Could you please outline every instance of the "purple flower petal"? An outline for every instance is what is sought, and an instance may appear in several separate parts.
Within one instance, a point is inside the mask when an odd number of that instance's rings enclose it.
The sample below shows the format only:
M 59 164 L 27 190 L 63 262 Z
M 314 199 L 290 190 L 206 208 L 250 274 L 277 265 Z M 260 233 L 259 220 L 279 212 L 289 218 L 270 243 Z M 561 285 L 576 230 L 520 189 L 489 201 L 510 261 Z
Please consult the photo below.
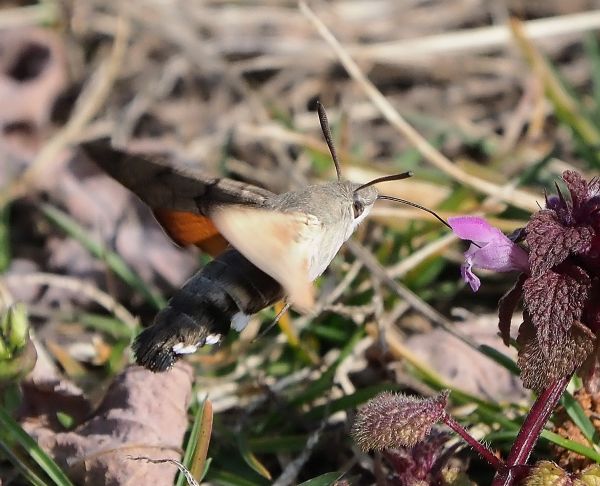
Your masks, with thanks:
M 480 279 L 472 272 L 472 268 L 478 268 L 503 272 L 516 270 L 529 271 L 528 253 L 512 241 L 498 229 L 490 225 L 485 219 L 474 216 L 450 217 L 448 221 L 454 232 L 459 237 L 473 242 L 465 254 L 465 263 L 461 267 L 462 278 L 471 286 L 472 290 L 476 292 L 480 286 Z
M 473 244 L 465 254 L 466 257 L 468 253 L 472 261 L 472 265 L 477 268 L 502 272 L 512 271 L 516 270 L 521 271 L 527 271 L 528 267 L 528 255 L 522 248 L 515 244 L 503 235 L 503 238 L 497 238 L 483 245 L 479 248 Z
M 492 226 L 483 218 L 476 216 L 461 216 L 459 217 L 452 217 L 448 218 L 448 222 L 455 234 L 460 238 L 464 240 L 470 240 L 474 242 L 481 243 L 489 242 L 495 237 L 502 234 L 498 229 Z
M 461 275 L 464 281 L 468 283 L 473 291 L 473 292 L 477 292 L 480 287 L 480 280 L 472 271 L 472 263 L 468 258 L 465 263 L 461 265 Z

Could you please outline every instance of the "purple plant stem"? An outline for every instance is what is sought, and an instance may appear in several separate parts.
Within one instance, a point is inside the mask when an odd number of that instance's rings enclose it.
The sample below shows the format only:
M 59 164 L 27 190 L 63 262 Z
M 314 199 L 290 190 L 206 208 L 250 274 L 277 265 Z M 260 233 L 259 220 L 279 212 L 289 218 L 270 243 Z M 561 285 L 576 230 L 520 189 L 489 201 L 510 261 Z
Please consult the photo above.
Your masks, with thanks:
M 469 432 L 452 417 L 446 413 L 443 418 L 443 422 L 450 428 L 458 434 L 497 471 L 501 471 L 506 469 L 506 464 L 499 458 L 493 454 L 493 452 L 469 434 Z
M 500 469 L 491 486 L 512 486 L 521 479 L 523 475 L 528 469 L 524 467 L 544 427 L 547 422 L 566 388 L 572 375 L 570 375 L 557 379 L 552 383 L 538 396 L 525 420 L 509 453 L 505 468 Z

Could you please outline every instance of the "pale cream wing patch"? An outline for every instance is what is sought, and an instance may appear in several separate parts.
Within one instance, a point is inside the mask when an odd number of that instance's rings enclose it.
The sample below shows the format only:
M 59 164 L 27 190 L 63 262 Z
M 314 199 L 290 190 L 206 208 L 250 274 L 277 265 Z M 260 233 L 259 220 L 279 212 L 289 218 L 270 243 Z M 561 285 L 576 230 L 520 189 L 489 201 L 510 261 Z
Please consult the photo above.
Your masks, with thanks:
M 264 272 L 279 282 L 285 290 L 289 301 L 300 310 L 309 311 L 314 302 L 314 292 L 312 283 L 309 277 L 310 256 L 315 252 L 314 246 L 318 239 L 321 224 L 316 217 L 297 212 L 285 212 L 231 205 L 217 207 L 211 212 L 210 217 L 221 234 L 250 261 Z

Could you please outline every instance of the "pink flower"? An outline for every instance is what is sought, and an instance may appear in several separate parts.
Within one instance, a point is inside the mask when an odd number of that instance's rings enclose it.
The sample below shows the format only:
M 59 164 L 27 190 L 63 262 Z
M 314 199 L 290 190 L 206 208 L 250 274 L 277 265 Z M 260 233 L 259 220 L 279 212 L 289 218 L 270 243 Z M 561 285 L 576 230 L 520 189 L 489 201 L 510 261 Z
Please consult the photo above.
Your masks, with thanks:
M 480 279 L 472 272 L 472 268 L 477 268 L 498 271 L 496 272 L 519 271 L 529 271 L 528 253 L 512 241 L 498 229 L 490 225 L 484 218 L 474 216 L 449 217 L 448 222 L 457 236 L 464 240 L 469 240 L 473 243 L 465 253 L 465 262 L 461 267 L 461 273 L 463 278 L 471 287 L 475 293 L 480 287 Z

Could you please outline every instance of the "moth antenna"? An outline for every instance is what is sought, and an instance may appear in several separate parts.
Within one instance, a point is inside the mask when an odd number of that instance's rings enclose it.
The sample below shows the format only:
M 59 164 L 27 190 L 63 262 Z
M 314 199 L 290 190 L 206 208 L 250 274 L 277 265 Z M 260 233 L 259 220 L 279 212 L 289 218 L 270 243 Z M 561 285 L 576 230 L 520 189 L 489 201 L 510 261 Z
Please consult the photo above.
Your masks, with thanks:
M 341 168 L 337 156 L 336 150 L 333 141 L 330 129 L 326 112 L 324 107 L 321 102 L 317 100 L 317 109 L 321 128 L 325 139 L 327 144 L 335 166 L 338 181 L 341 180 Z
M 406 205 L 420 209 L 430 214 L 440 221 L 443 224 L 452 230 L 452 227 L 442 218 L 436 213 L 432 210 L 418 204 L 403 199 L 385 195 L 378 195 L 377 198 L 379 200 L 388 200 L 401 203 Z
M 355 193 L 365 188 L 375 184 L 383 182 L 401 180 L 412 177 L 414 172 L 409 171 L 407 172 L 385 176 L 374 179 L 360 186 L 354 190 Z

